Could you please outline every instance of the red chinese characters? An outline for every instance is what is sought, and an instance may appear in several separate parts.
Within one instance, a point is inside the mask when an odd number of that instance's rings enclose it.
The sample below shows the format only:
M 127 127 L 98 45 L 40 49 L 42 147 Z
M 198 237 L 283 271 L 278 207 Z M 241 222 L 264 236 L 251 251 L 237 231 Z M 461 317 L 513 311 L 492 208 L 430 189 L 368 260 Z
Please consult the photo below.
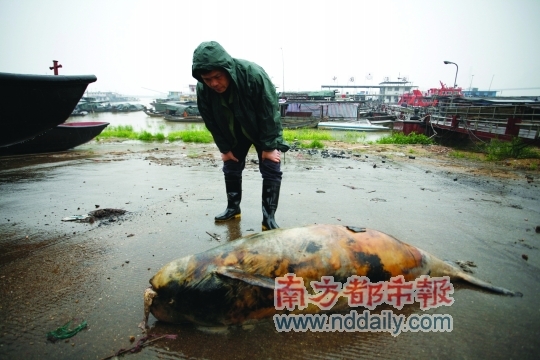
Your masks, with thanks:
M 414 281 L 410 282 L 405 281 L 403 275 L 393 277 L 388 281 L 383 281 L 376 283 L 371 283 L 368 277 L 351 275 L 343 285 L 339 282 L 335 282 L 333 276 L 322 276 L 320 281 L 310 281 L 313 294 L 307 291 L 302 278 L 290 273 L 282 277 L 275 277 L 274 302 L 276 310 L 286 309 L 291 311 L 297 308 L 301 310 L 307 308 L 309 303 L 315 304 L 322 310 L 330 310 L 338 301 L 340 297 L 346 297 L 350 307 L 364 307 L 371 310 L 384 303 L 401 310 L 404 305 L 418 302 L 422 311 L 441 306 L 451 306 L 455 300 L 449 296 L 455 291 L 448 276 L 432 278 L 426 275 L 420 277 Z

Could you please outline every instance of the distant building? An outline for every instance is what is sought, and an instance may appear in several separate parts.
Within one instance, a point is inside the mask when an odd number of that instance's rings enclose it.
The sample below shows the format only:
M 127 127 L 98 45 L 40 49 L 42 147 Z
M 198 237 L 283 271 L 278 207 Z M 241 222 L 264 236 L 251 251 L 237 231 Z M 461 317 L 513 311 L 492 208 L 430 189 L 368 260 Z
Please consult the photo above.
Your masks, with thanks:
M 418 86 L 413 86 L 412 83 L 406 80 L 398 81 L 389 81 L 387 77 L 383 82 L 379 83 L 380 95 L 380 101 L 384 103 L 398 103 L 399 99 L 403 94 L 411 92 L 413 90 L 418 88 Z
M 92 98 L 92 101 L 99 102 L 117 102 L 134 101 L 138 101 L 138 99 L 134 97 L 126 96 L 113 92 L 104 92 L 98 91 L 94 92 L 86 92 L 85 98 Z
M 167 97 L 163 99 L 158 99 L 162 101 L 160 102 L 169 101 L 180 101 L 184 102 L 189 101 L 196 101 L 195 85 L 189 85 L 188 90 L 187 92 L 183 91 L 169 91 Z
M 496 97 L 497 91 L 483 90 L 478 90 L 478 88 L 472 88 L 472 90 L 462 90 L 463 95 L 466 97 Z
M 390 81 L 388 77 L 385 77 L 383 82 L 382 82 L 377 85 L 321 85 L 321 89 L 333 89 L 336 93 L 336 101 L 339 98 L 343 98 L 343 100 L 357 100 L 362 101 L 375 98 L 382 103 L 392 104 L 397 103 L 402 95 L 410 92 L 419 87 L 414 85 L 404 77 L 399 79 L 399 81 Z M 380 93 L 373 93 L 372 90 L 378 90 Z
M 308 91 L 286 92 L 281 92 L 277 94 L 280 99 L 285 99 L 288 101 L 314 100 L 335 100 L 335 91 L 326 91 L 322 90 L 320 91 Z

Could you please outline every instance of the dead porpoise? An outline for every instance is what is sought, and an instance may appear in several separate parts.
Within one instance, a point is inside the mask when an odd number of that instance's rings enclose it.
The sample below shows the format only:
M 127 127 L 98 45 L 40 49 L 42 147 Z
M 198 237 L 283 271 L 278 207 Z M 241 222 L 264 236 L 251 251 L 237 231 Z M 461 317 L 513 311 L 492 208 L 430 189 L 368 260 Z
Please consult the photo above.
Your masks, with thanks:
M 150 281 L 151 286 L 144 293 L 145 325 L 150 312 L 160 321 L 175 323 L 191 323 L 204 326 L 218 326 L 239 325 L 270 317 L 283 311 L 276 310 L 274 303 L 275 278 L 292 273 L 303 279 L 306 286 L 312 281 L 320 281 L 322 276 L 333 276 L 335 281 L 345 283 L 348 277 L 354 275 L 367 277 L 372 284 L 400 275 L 407 281 L 412 281 L 423 275 L 434 277 L 449 276 L 451 280 L 461 280 L 493 292 L 513 296 L 523 296 L 519 293 L 493 285 L 474 277 L 424 251 L 376 230 L 336 225 L 314 225 L 310 226 L 273 230 L 244 237 L 198 254 L 187 256 L 169 263 L 156 273 Z M 310 306 L 299 313 L 314 312 Z

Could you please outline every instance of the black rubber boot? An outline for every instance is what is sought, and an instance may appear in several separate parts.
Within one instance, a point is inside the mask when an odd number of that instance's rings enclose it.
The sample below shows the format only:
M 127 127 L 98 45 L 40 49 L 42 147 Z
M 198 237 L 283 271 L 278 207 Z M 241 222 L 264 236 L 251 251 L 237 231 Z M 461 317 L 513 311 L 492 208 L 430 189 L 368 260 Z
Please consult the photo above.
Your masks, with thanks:
M 222 221 L 226 221 L 235 218 L 241 218 L 241 212 L 240 205 L 242 194 L 242 179 L 232 180 L 226 179 L 225 182 L 227 197 L 227 207 L 225 211 L 214 218 L 216 222 Z
M 263 180 L 262 201 L 262 208 L 263 216 L 262 227 L 262 231 L 270 230 L 279 228 L 275 220 L 274 216 L 277 209 L 279 197 L 281 182 L 277 181 Z

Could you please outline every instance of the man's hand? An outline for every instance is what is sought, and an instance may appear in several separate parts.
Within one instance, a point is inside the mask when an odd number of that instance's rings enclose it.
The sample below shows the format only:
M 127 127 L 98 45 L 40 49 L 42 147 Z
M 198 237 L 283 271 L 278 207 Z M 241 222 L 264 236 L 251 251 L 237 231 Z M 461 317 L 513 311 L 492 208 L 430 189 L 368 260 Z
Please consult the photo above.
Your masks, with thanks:
M 281 153 L 279 150 L 275 149 L 276 150 L 268 151 L 262 151 L 262 160 L 268 159 L 269 160 L 278 163 L 280 162 L 280 157 Z
M 232 151 L 230 151 L 224 154 L 222 152 L 221 157 L 223 162 L 225 162 L 229 160 L 232 160 L 238 162 L 239 160 L 233 155 Z

